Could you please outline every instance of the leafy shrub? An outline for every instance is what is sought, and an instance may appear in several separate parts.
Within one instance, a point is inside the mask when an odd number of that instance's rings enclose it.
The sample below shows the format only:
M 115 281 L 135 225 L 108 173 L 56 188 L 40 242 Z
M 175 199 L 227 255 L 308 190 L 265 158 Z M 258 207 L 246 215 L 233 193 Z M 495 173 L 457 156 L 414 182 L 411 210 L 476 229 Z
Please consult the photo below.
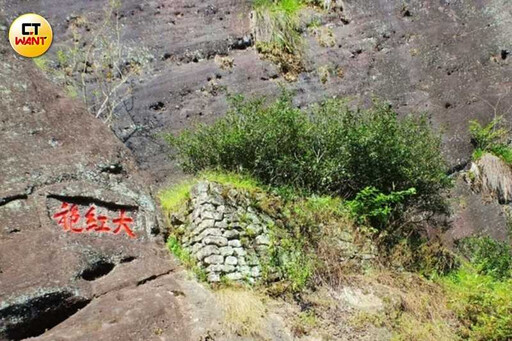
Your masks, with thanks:
M 404 191 L 392 192 L 389 194 L 384 194 L 374 187 L 366 187 L 356 195 L 355 199 L 345 202 L 352 215 L 357 219 L 360 224 L 368 223 L 372 226 L 380 228 L 385 227 L 392 215 L 397 211 L 399 211 L 406 197 L 416 194 L 416 190 L 412 188 Z
M 240 96 L 232 97 L 231 108 L 227 114 L 212 125 L 199 125 L 196 130 L 189 130 L 176 137 L 168 135 L 169 142 L 177 148 L 179 161 L 185 170 L 194 173 L 206 169 L 220 169 L 238 172 L 246 172 L 265 184 L 273 186 L 289 186 L 307 192 L 352 198 L 366 187 L 372 187 L 383 193 L 400 192 L 415 188 L 414 201 L 424 208 L 435 209 L 441 208 L 440 192 L 449 185 L 444 161 L 441 154 L 439 136 L 434 133 L 424 117 L 398 119 L 397 114 L 387 105 L 377 103 L 370 110 L 352 110 L 341 100 L 328 100 L 312 107 L 309 113 L 293 107 L 289 93 L 284 93 L 276 101 L 267 106 L 262 99 L 247 101 Z
M 512 274 L 512 249 L 508 243 L 497 241 L 489 237 L 469 237 L 460 241 L 459 248 L 464 256 L 468 258 L 473 266 L 482 274 L 489 275 L 498 280 L 510 278 Z
M 314 261 L 313 254 L 307 253 L 306 239 L 299 236 L 292 236 L 285 230 L 274 227 L 271 233 L 271 244 L 269 248 L 269 256 L 266 262 L 263 263 L 263 280 L 269 283 L 272 282 L 273 272 L 283 279 L 280 284 L 284 284 L 281 291 L 299 292 L 307 286 L 309 280 L 313 274 L 314 268 Z
M 473 153 L 473 159 L 479 159 L 484 152 L 488 152 L 500 157 L 508 163 L 512 163 L 512 149 L 506 140 L 510 130 L 504 127 L 504 120 L 502 116 L 498 116 L 485 126 L 483 126 L 478 122 L 474 120 L 470 121 L 469 129 L 475 149 Z

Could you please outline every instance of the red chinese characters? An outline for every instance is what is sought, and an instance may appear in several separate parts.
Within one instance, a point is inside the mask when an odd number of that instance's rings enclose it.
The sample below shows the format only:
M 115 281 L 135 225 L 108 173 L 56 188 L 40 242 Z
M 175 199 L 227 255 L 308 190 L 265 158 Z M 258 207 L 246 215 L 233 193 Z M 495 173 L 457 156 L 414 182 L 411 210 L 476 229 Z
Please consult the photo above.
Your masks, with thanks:
M 77 233 L 81 233 L 84 229 L 75 227 L 75 223 L 76 225 L 80 219 L 80 214 L 78 208 L 76 204 L 71 205 L 64 202 L 61 206 L 61 210 L 54 214 L 53 218 L 58 220 L 58 224 L 62 226 L 65 231 L 69 231 Z
M 119 234 L 121 231 L 122 228 L 131 238 L 135 238 L 135 234 L 131 231 L 128 225 L 128 223 L 132 223 L 133 219 L 125 216 L 125 212 L 124 210 L 120 210 L 120 215 L 117 219 L 113 219 L 113 223 L 116 224 L 116 229 L 112 232 L 115 234 Z
M 129 225 L 133 223 L 133 218 L 126 216 L 125 210 L 121 209 L 119 216 L 111 220 L 113 228 L 108 225 L 109 218 L 105 215 L 97 215 L 96 210 L 96 206 L 91 205 L 85 214 L 85 226 L 78 226 L 81 219 L 80 213 L 77 205 L 63 202 L 59 211 L 54 214 L 53 217 L 57 222 L 66 232 L 81 233 L 86 232 L 109 233 L 117 235 L 124 231 L 130 238 L 135 238 L 136 236 Z

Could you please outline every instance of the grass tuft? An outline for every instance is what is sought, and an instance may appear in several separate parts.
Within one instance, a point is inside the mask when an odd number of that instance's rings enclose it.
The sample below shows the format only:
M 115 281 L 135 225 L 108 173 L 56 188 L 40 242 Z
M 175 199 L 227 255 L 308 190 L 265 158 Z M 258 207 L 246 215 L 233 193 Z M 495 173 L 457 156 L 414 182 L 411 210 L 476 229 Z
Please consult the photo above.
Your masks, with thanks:
M 215 294 L 224 311 L 224 327 L 232 333 L 236 335 L 254 337 L 262 337 L 263 324 L 266 313 L 266 309 L 261 295 L 249 289 L 244 289 L 229 287 L 217 290 Z
M 296 79 L 298 74 L 304 69 L 302 58 L 303 41 L 300 31 L 300 23 L 299 12 L 304 6 L 301 0 L 256 0 L 253 5 L 254 9 L 254 33 L 256 40 L 256 47 L 258 51 L 263 57 L 278 65 L 287 80 L 292 81 Z
M 249 191 L 247 192 L 252 193 L 262 190 L 262 186 L 255 180 L 250 177 L 243 174 L 231 172 L 220 172 L 208 170 L 199 173 L 194 179 L 184 181 L 161 191 L 158 196 L 162 207 L 165 212 L 170 213 L 177 212 L 190 196 L 190 189 L 196 184 L 201 181 L 209 181 L 232 186 L 237 189 Z

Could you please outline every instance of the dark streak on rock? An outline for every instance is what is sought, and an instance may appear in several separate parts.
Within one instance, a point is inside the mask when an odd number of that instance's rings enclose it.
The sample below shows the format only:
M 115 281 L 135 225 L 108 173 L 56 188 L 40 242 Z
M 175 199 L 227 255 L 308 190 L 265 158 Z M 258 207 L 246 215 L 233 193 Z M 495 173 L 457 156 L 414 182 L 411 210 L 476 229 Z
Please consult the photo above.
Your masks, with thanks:
M 146 283 L 154 280 L 158 278 L 166 275 L 172 272 L 174 270 L 170 270 L 166 272 L 161 274 L 155 275 L 150 276 L 137 282 L 136 286 L 138 286 L 146 284 Z
M 1 198 L 0 199 L 0 206 L 2 206 L 7 204 L 10 202 L 17 200 L 24 200 L 28 199 L 28 195 L 26 194 L 17 194 L 15 195 L 9 196 Z
M 91 204 L 95 204 L 99 206 L 102 206 L 113 211 L 122 209 L 130 211 L 134 211 L 138 209 L 138 207 L 134 205 L 119 204 L 114 202 L 103 201 L 93 197 L 85 196 L 64 196 L 60 195 L 50 194 L 47 198 L 52 198 L 61 201 L 85 206 L 89 206 Z
M 93 281 L 106 275 L 114 269 L 115 265 L 114 263 L 104 260 L 100 260 L 90 265 L 81 272 L 80 277 L 87 281 Z
M 460 162 L 452 167 L 447 171 L 447 175 L 450 176 L 465 169 L 469 163 L 471 161 L 469 160 L 464 160 Z

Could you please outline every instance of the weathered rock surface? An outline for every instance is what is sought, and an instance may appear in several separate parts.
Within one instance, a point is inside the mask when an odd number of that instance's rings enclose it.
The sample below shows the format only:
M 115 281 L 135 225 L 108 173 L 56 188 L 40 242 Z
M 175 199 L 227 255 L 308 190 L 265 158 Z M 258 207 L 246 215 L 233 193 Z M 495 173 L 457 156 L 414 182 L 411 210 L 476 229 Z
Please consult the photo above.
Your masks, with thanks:
M 503 160 L 496 156 L 489 154 L 484 154 L 480 159 L 472 163 L 468 170 L 457 177 L 451 202 L 454 213 L 449 224 L 450 228 L 444 236 L 446 240 L 456 240 L 473 235 L 485 235 L 493 237 L 499 240 L 511 240 L 510 227 L 512 209 L 510 203 L 512 196 L 512 170 Z
M 159 231 L 156 208 L 142 176 L 137 170 L 129 150 L 115 138 L 109 129 L 85 111 L 78 103 L 65 98 L 53 89 L 30 61 L 15 58 L 3 47 L 0 51 L 2 57 L 0 71 L 0 145 L 0 250 L 0 339 L 20 339 L 40 336 L 47 340 L 125 340 L 150 339 L 159 335 L 167 339 L 188 339 L 188 330 L 181 315 L 183 310 L 173 294 L 179 287 L 172 278 L 175 266 L 165 249 L 154 243 Z
M 320 44 L 318 34 L 305 30 L 306 70 L 295 83 L 288 85 L 297 91 L 296 105 L 305 106 L 326 96 L 347 95 L 368 99 L 373 94 L 390 101 L 401 112 L 428 112 L 435 126 L 443 132 L 446 154 L 452 165 L 456 166 L 469 159 L 471 149 L 467 129 L 468 119 L 490 120 L 495 112 L 488 104 L 497 105 L 500 98 L 498 112 L 505 112 L 512 103 L 510 57 L 512 29 L 511 4 L 505 0 L 463 1 L 388 1 L 344 0 L 340 8 L 320 15 L 321 26 L 331 32 L 335 44 Z M 252 45 L 250 11 L 252 2 L 227 0 L 185 1 L 154 0 L 148 1 L 125 0 L 120 10 L 123 38 L 127 45 L 145 46 L 155 56 L 151 72 L 140 80 L 134 92 L 134 107 L 128 112 L 122 112 L 112 128 L 134 153 L 139 163 L 161 181 L 171 178 L 175 170 L 165 157 L 169 150 L 156 132 L 177 131 L 198 121 L 209 122 L 225 112 L 227 93 L 259 94 L 273 96 L 279 92 L 279 84 L 282 80 L 275 65 L 260 59 Z M 55 45 L 50 52 L 55 53 L 59 46 L 71 40 L 70 16 L 79 15 L 86 17 L 92 27 L 101 21 L 103 1 L 74 1 L 55 0 L 40 2 L 4 1 L 1 7 L 7 16 L 6 26 L 17 15 L 28 11 L 41 13 L 50 20 L 56 33 Z M 233 59 L 232 67 L 222 68 L 214 59 L 219 55 Z M 329 70 L 326 82 L 320 72 L 322 68 Z M 123 133 L 135 127 L 136 131 L 128 136 Z
M 53 90 L 28 60 L 13 59 L 14 53 L 2 45 L 0 53 L 0 250 L 0 338 L 16 339 L 38 335 L 47 340 L 86 339 L 110 340 L 143 339 L 196 340 L 205 335 L 217 319 L 209 308 L 214 306 L 207 291 L 198 292 L 193 282 L 182 292 L 172 275 L 175 268 L 164 251 L 150 242 L 158 231 L 155 211 L 147 189 L 154 182 L 172 180 L 177 171 L 167 157 L 169 149 L 157 133 L 165 131 L 178 131 L 194 122 L 210 122 L 225 112 L 227 93 L 275 95 L 282 80 L 275 65 L 260 59 L 251 44 L 250 2 L 229 0 L 183 1 L 155 0 L 145 1 L 125 0 L 120 11 L 124 34 L 122 39 L 129 45 L 145 45 L 155 57 L 151 71 L 136 83 L 133 108 L 119 113 L 112 127 L 116 134 L 133 153 L 140 166 L 151 173 L 151 181 L 139 175 L 127 149 L 112 137 L 107 128 L 87 115 L 83 108 Z M 443 133 L 446 154 L 455 169 L 469 159 L 470 149 L 467 127 L 468 119 L 488 120 L 495 114 L 491 106 L 500 103 L 497 111 L 505 112 L 511 104 L 510 87 L 511 5 L 507 0 L 407 2 L 407 16 L 402 10 L 403 2 L 344 0 L 343 19 L 336 13 L 322 15 L 322 24 L 331 28 L 335 41 L 332 47 L 321 47 L 313 34 L 307 36 L 307 69 L 291 87 L 297 91 L 296 105 L 305 106 L 326 96 L 351 95 L 365 99 L 372 93 L 391 101 L 400 112 L 429 112 L 432 122 Z M 48 18 L 54 28 L 55 42 L 50 54 L 71 41 L 71 31 L 66 18 L 72 15 L 86 15 L 93 26 L 101 21 L 103 0 L 83 1 L 0 1 L 0 29 L 4 33 L 13 17 L 26 12 L 37 12 Z M 480 195 L 460 183 L 454 192 L 463 196 L 450 233 L 457 238 L 473 232 L 506 235 L 506 218 L 498 203 L 485 203 Z M 76 233 L 66 232 L 52 216 L 64 202 L 76 205 L 83 224 L 86 212 L 94 205 L 97 214 L 115 218 L 122 210 L 135 221 L 130 225 L 137 238 L 130 238 L 123 229 L 120 234 Z M 230 249 L 223 249 L 224 257 L 243 255 L 239 235 L 224 232 Z M 227 228 L 227 223 L 212 214 L 202 228 Z M 215 55 L 226 55 L 233 60 L 232 66 L 223 69 L 215 60 Z M 324 84 L 318 72 L 320 66 L 331 70 Z
M 479 188 L 484 194 L 497 199 L 502 204 L 509 204 L 512 200 L 512 168 L 504 161 L 500 157 L 487 153 L 485 153 L 480 159 L 473 163 L 469 172 L 475 181 L 475 187 Z
M 156 209 L 148 191 L 149 184 L 146 177 L 138 171 L 130 152 L 103 123 L 86 113 L 79 103 L 66 98 L 52 87 L 30 61 L 14 58 L 4 47 L 0 47 L 0 91 L 2 95 L 0 108 L 0 205 L 0 340 L 15 340 L 26 339 L 59 341 L 72 340 L 208 340 L 229 341 L 245 339 L 223 330 L 223 313 L 213 293 L 190 278 L 189 274 L 178 268 L 161 241 Z M 270 320 L 264 327 L 273 340 L 291 339 L 283 323 Z M 122 214 L 134 221 L 126 223 L 135 236 L 130 236 L 124 228 L 114 235 L 115 220 Z M 69 214 L 64 221 L 53 215 L 63 210 L 63 203 L 80 218 L 75 221 Z M 92 206 L 97 226 L 89 230 L 88 213 Z M 110 231 L 96 231 L 104 215 Z M 213 215 L 210 228 L 221 219 L 219 215 Z M 221 237 L 232 242 L 231 237 Z

